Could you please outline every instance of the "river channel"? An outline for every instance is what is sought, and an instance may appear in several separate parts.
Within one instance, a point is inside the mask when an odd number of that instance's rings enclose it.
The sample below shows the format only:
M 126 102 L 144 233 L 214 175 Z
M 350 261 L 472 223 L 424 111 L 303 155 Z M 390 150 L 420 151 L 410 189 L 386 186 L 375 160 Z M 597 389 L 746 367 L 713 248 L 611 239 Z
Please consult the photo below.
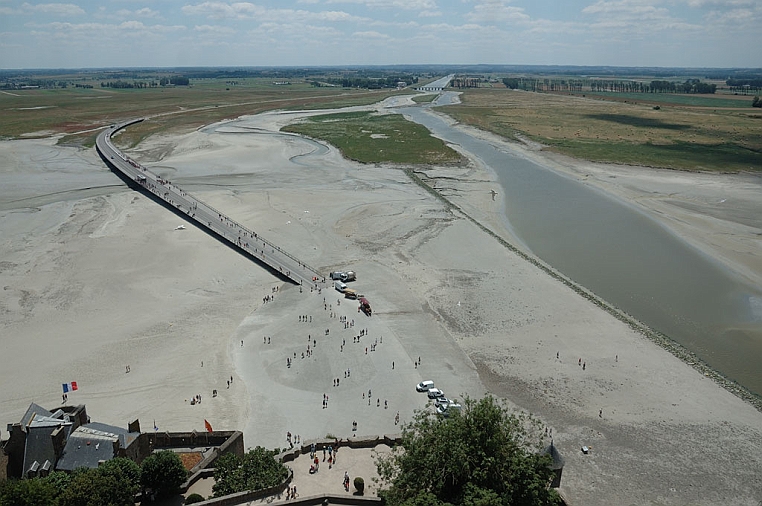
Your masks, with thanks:
M 762 291 L 679 238 L 641 210 L 609 195 L 470 135 L 449 125 L 423 108 L 412 107 L 400 110 L 410 119 L 425 126 L 435 135 L 461 147 L 490 167 L 497 175 L 504 195 L 506 225 L 530 251 L 562 273 L 643 322 L 678 342 L 720 373 L 762 396 Z

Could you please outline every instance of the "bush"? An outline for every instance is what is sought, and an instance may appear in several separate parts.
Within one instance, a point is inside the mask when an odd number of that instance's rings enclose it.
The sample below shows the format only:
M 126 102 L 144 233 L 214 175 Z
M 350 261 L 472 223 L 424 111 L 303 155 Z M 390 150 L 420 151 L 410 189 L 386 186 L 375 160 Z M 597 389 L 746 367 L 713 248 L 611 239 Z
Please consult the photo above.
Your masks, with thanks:
M 357 491 L 358 495 L 363 495 L 364 489 L 364 482 L 363 478 L 359 477 L 355 477 L 354 480 L 354 486 Z
M 184 504 L 192 504 L 205 501 L 206 499 L 201 495 L 197 493 L 192 493 L 194 494 L 191 494 L 185 499 Z

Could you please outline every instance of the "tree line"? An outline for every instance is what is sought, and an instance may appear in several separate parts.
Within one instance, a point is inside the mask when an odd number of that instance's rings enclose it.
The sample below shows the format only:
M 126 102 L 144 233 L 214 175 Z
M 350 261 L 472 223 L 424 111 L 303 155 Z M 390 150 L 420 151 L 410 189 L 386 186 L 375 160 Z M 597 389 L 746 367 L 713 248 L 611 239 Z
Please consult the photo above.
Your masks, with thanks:
M 343 77 L 326 77 L 319 80 L 326 83 L 347 88 L 382 89 L 396 88 L 400 82 L 405 82 L 405 87 L 418 82 L 418 77 L 406 76 L 368 77 L 353 77 L 345 76 Z
M 150 497 L 159 498 L 172 496 L 178 492 L 180 485 L 186 480 L 187 472 L 178 455 L 171 451 L 162 451 L 150 455 L 139 465 L 128 458 L 115 458 L 104 463 L 96 468 L 80 468 L 71 473 L 55 471 L 44 477 L 0 482 L 0 506 L 88 506 L 93 505 L 134 506 L 137 492 L 142 491 Z
M 503 84 L 510 89 L 519 89 L 527 91 L 542 92 L 582 91 L 599 92 L 636 93 L 675 93 L 698 94 L 714 94 L 717 88 L 715 84 L 706 83 L 696 79 L 689 79 L 683 82 L 663 80 L 654 80 L 646 82 L 631 80 L 594 80 L 572 79 L 559 79 L 521 77 L 517 78 L 503 78 Z
M 133 89 L 154 88 L 160 86 L 174 85 L 177 86 L 188 86 L 190 82 L 189 78 L 184 76 L 174 76 L 170 77 L 163 77 L 158 81 L 154 80 L 150 81 L 134 81 L 130 82 L 121 80 L 111 81 L 102 81 L 100 85 L 103 88 L 128 89 Z
M 746 78 L 742 79 L 730 79 L 726 80 L 726 83 L 729 87 L 730 91 L 743 94 L 758 93 L 762 88 L 762 78 Z

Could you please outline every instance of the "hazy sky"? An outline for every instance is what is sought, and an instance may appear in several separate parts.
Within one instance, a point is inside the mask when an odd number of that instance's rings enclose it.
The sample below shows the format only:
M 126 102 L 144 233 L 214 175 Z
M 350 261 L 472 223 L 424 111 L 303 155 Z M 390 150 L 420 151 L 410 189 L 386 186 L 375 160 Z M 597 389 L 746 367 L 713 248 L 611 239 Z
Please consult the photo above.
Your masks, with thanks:
M 243 66 L 453 63 L 607 65 L 621 66 L 762 67 L 762 0 L 276 0 L 228 1 L 164 0 L 74 0 L 64 3 L 0 0 L 0 68 L 49 68 L 151 66 Z

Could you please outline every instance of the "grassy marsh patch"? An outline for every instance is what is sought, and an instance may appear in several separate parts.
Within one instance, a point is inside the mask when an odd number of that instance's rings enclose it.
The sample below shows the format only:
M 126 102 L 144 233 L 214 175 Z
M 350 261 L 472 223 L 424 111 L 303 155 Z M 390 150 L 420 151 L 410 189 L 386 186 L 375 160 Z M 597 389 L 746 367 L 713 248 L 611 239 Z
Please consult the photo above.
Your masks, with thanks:
M 463 122 L 511 139 L 518 133 L 548 146 L 555 151 L 582 159 L 688 170 L 731 171 L 762 171 L 762 115 L 751 110 L 729 109 L 717 111 L 703 108 L 671 106 L 655 110 L 650 105 L 607 101 L 571 95 L 537 93 L 499 89 L 464 90 L 461 104 L 441 108 L 446 113 Z
M 424 95 L 419 95 L 412 97 L 412 100 L 417 103 L 429 103 L 434 101 L 438 96 L 438 94 L 426 94 Z
M 432 137 L 425 127 L 406 120 L 399 114 L 391 114 L 379 115 L 367 112 L 353 112 L 312 117 L 300 123 L 289 125 L 282 130 L 302 134 L 313 138 L 325 140 L 340 149 L 345 157 L 365 163 L 436 164 L 461 162 L 461 156 L 439 139 Z

